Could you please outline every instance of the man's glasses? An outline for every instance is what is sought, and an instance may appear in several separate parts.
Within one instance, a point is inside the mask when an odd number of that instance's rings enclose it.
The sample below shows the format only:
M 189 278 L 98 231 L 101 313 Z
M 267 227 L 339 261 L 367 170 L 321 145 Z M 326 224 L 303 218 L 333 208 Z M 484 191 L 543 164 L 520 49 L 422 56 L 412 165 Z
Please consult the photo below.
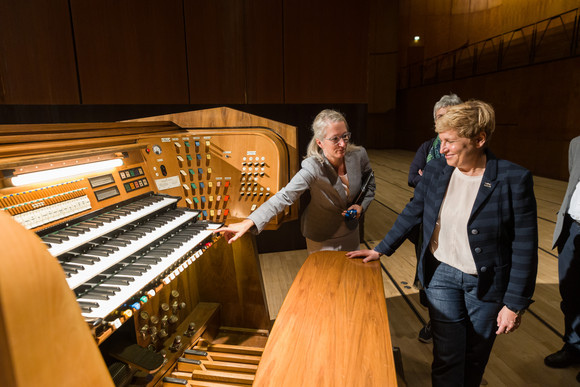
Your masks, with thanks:
M 325 138 L 325 140 L 327 140 L 336 145 L 337 144 L 339 143 L 341 139 L 344 140 L 345 143 L 348 143 L 350 139 L 352 134 L 349 132 L 345 132 L 343 135 L 339 136 L 334 136 L 330 138 Z

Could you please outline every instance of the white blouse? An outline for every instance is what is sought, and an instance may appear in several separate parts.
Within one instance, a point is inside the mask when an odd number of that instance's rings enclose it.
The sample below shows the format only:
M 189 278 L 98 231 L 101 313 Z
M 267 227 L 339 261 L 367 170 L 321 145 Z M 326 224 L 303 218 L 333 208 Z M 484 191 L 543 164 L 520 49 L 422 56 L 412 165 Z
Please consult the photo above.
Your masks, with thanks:
M 483 175 L 475 176 L 469 176 L 462 173 L 456 167 L 453 173 L 443 201 L 433 235 L 430 242 L 430 250 L 435 258 L 467 274 L 477 274 L 476 266 L 471 251 L 468 238 L 467 225 L 481 182 Z

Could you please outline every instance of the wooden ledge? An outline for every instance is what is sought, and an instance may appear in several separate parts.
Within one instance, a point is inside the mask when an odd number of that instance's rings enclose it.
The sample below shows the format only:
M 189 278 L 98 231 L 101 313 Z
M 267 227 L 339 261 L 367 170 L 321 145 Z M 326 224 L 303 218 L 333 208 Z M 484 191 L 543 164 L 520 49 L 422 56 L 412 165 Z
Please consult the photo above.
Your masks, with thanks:
M 393 386 L 397 385 L 391 340 L 379 261 L 364 264 L 361 260 L 346 259 L 345 252 L 317 252 L 308 257 L 293 283 L 277 317 L 257 371 L 254 386 Z

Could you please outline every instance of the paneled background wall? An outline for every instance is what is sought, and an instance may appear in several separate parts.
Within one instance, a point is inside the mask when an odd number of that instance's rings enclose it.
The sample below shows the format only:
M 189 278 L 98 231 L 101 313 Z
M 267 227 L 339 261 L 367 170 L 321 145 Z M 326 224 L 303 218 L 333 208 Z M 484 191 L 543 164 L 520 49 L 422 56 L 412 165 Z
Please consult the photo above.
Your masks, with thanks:
M 0 3 L 0 46 L 2 54 L 0 102 L 8 104 L 198 104 L 293 103 L 367 103 L 367 68 L 369 21 L 369 0 L 358 1 L 354 7 L 349 0 L 318 1 L 298 0 L 212 0 L 25 0 L 16 2 L 6 1 Z
M 354 113 L 348 118 L 358 143 L 370 148 L 400 148 L 412 150 L 432 134 L 432 105 L 442 95 L 454 90 L 464 99 L 479 98 L 494 104 L 498 113 L 498 131 L 491 148 L 499 155 L 520 163 L 539 175 L 563 179 L 567 177 L 565 154 L 569 140 L 580 132 L 578 127 L 580 99 L 577 57 L 424 86 L 398 87 L 397 74 L 408 64 L 580 7 L 580 0 L 363 0 L 355 2 L 344 0 L 24 0 L 0 2 L 0 123 L 101 121 L 129 119 L 141 114 L 159 114 L 225 105 L 274 119 L 290 117 L 287 123 L 298 124 L 301 144 L 310 138 L 309 123 L 318 107 L 337 106 Z M 412 43 L 414 35 L 421 35 L 420 43 Z
M 446 82 L 422 87 L 400 90 L 398 94 L 398 112 L 397 143 L 408 144 L 408 149 L 417 149 L 422 142 L 435 136 L 432 111 L 434 103 L 443 95 L 453 91 L 465 100 L 475 98 L 491 103 L 496 112 L 496 129 L 490 143 L 490 148 L 498 157 L 507 159 L 524 166 L 539 176 L 568 180 L 568 148 L 570 140 L 580 134 L 580 56 L 572 59 L 506 71 L 455 81 Z M 417 117 L 417 107 L 421 107 L 427 114 Z
M 561 41 L 573 37 L 574 29 L 578 32 L 578 11 L 566 12 L 580 8 L 580 0 L 554 0 L 538 1 L 516 0 L 407 0 L 401 0 L 399 4 L 399 29 L 398 50 L 399 70 L 415 61 L 430 58 L 505 33 L 566 13 L 565 20 L 559 17 L 538 26 L 535 45 L 546 51 L 564 46 L 564 50 L 575 49 L 575 54 L 566 58 L 501 69 L 497 71 L 419 86 L 403 87 L 397 93 L 397 113 L 393 146 L 414 150 L 425 140 L 434 136 L 432 111 L 434 103 L 444 94 L 455 92 L 464 100 L 475 98 L 491 103 L 496 111 L 497 127 L 490 145 L 496 155 L 523 165 L 537 175 L 564 180 L 568 179 L 568 146 L 571 139 L 580 134 L 580 49 L 578 41 Z M 531 43 L 530 36 L 525 36 L 524 42 L 504 40 L 504 44 L 519 44 L 526 63 Z M 419 45 L 412 42 L 415 35 L 421 36 Z M 557 41 L 548 31 L 558 31 Z M 497 68 L 498 58 L 494 57 L 491 64 Z M 512 36 L 521 37 L 521 33 L 517 32 Z
M 511 31 L 570 10 L 580 6 L 580 2 L 576 0 L 544 0 L 538 1 L 520 0 L 399 0 L 399 63 L 402 67 L 414 60 L 408 57 L 409 48 L 414 47 L 413 38 L 418 34 L 421 38 L 421 44 L 424 48 L 424 58 L 432 57 L 460 47 L 468 43 L 474 43 L 505 32 Z

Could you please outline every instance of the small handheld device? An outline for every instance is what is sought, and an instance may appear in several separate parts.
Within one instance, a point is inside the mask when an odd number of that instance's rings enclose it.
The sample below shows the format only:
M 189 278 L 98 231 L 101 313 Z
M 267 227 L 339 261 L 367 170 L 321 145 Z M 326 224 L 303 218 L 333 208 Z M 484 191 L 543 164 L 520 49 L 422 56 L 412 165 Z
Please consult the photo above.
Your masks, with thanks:
M 355 209 L 351 209 L 346 212 L 345 217 L 348 221 L 349 220 L 356 218 L 357 212 Z

